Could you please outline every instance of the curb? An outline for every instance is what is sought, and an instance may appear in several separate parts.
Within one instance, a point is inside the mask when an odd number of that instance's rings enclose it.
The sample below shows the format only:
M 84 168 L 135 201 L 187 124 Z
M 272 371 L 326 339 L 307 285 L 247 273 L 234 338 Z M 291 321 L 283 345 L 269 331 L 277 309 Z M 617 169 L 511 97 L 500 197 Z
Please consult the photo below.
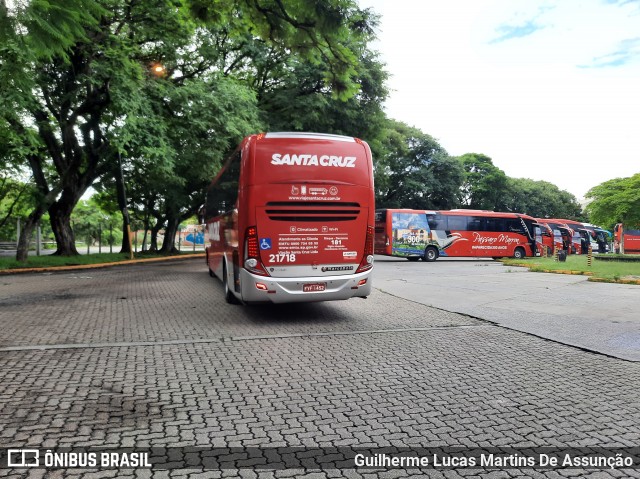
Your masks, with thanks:
M 20 268 L 4 270 L 0 270 L 0 275 L 4 275 L 26 273 L 37 273 L 46 272 L 67 271 L 104 268 L 114 266 L 129 265 L 142 263 L 159 262 L 174 260 L 182 260 L 198 258 L 204 258 L 206 253 L 198 253 L 185 255 L 160 257 L 156 258 L 146 258 L 105 263 L 78 265 L 55 266 L 35 268 Z
M 630 279 L 625 279 L 611 280 L 602 278 L 592 277 L 587 280 L 592 282 L 607 283 L 623 284 L 630 285 L 640 285 L 640 280 Z
M 510 264 L 505 266 L 523 267 L 528 268 L 530 272 L 534 272 L 571 275 L 578 275 L 587 276 L 587 281 L 593 282 L 617 284 L 640 285 L 640 279 L 626 279 L 622 278 L 617 280 L 597 277 L 593 276 L 594 273 L 589 271 L 584 272 L 580 271 L 564 270 L 556 270 L 538 269 L 534 270 L 535 267 L 530 264 L 522 263 L 518 263 L 516 264 Z

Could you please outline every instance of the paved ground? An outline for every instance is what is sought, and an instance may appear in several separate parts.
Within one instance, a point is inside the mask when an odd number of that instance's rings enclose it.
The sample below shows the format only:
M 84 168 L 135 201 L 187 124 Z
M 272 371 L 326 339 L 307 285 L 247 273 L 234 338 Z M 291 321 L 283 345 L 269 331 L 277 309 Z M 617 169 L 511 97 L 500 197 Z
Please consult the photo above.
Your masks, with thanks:
M 412 262 L 399 258 L 376 257 L 377 266 L 375 286 L 389 293 L 424 304 L 489 320 L 510 328 L 632 361 L 640 361 L 640 286 L 589 282 L 586 277 L 546 273 L 530 273 L 526 268 L 508 267 L 494 260 L 440 259 L 433 263 Z
M 215 447 L 260 451 L 267 456 L 284 448 L 317 454 L 323 448 L 337 447 L 343 456 L 354 448 L 405 447 L 504 447 L 525 449 L 598 447 L 625 448 L 637 446 L 640 439 L 640 364 L 588 352 L 455 313 L 450 313 L 377 290 L 366 300 L 273 307 L 242 307 L 225 304 L 220 283 L 209 277 L 202 261 L 187 261 L 79 272 L 0 277 L 0 447 L 62 448 L 67 447 L 154 447 L 185 453 L 182 448 L 193 445 L 205 457 Z M 129 469 L 93 471 L 84 469 L 0 469 L 0 475 L 11 477 L 172 477 L 550 477 L 640 477 L 637 467 L 622 469 L 527 469 L 523 467 L 407 469 L 316 468 L 312 469 Z M 325 451 L 317 460 L 345 464 Z M 393 263 L 377 265 L 380 277 Z

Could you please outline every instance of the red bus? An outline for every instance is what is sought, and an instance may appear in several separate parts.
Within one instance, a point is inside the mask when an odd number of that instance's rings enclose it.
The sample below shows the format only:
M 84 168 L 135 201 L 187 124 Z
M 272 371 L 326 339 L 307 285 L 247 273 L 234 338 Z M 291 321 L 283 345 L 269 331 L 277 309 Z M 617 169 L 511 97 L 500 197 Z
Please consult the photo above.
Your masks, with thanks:
M 426 261 L 434 261 L 439 257 L 491 257 L 496 258 L 508 256 L 519 258 L 538 255 L 534 229 L 536 225 L 535 219 L 527 215 L 479 210 L 460 210 L 438 211 L 398 209 L 388 209 L 376 211 L 376 253 L 385 255 L 406 257 L 410 260 L 422 259 Z
M 570 252 L 574 254 L 586 254 L 591 241 L 591 233 L 585 226 L 583 223 L 577 221 L 564 219 L 545 219 L 544 221 L 550 224 L 570 229 L 571 243 Z
M 543 218 L 540 218 L 536 220 L 539 224 L 542 224 L 550 228 L 553 233 L 554 237 L 553 245 L 555 250 L 562 250 L 569 254 L 572 252 L 572 248 L 574 233 L 574 231 L 561 222 L 565 220 L 559 220 Z
M 374 197 L 372 159 L 368 143 L 352 137 L 313 133 L 268 133 L 247 136 L 226 162 L 208 188 L 204 211 L 206 227 L 206 261 L 211 275 L 220 278 L 224 286 L 226 301 L 249 303 L 270 302 L 277 303 L 334 300 L 368 296 L 372 290 L 370 277 L 373 266 Z
M 555 245 L 554 240 L 554 232 L 547 224 L 538 222 L 535 223 L 534 229 L 536 241 L 536 245 L 540 256 L 551 256 L 554 250 Z
M 625 254 L 640 254 L 640 229 L 632 229 L 626 227 L 621 223 L 615 225 L 614 230 L 614 247 L 616 253 Z

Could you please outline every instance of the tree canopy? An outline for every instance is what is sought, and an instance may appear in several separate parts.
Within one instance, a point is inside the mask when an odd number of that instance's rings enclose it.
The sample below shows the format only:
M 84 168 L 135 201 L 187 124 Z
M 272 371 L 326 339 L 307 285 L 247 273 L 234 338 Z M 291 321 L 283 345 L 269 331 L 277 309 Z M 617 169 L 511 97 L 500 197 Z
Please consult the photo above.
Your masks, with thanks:
M 473 153 L 468 153 L 458 158 L 461 163 L 464 170 L 464 179 L 461 187 L 462 203 L 465 207 L 473 209 L 490 210 L 500 211 L 505 209 L 505 201 L 504 194 L 507 189 L 507 176 L 503 171 L 494 165 L 492 159 L 483 154 Z
M 507 189 L 501 192 L 503 202 L 507 211 L 524 213 L 539 218 L 560 218 L 574 220 L 584 220 L 581 207 L 574 195 L 566 191 L 561 190 L 554 184 L 544 181 L 536 181 L 526 178 L 509 178 L 507 180 Z
M 388 120 L 377 145 L 373 145 L 374 156 L 377 152 L 378 158 L 375 168 L 376 194 L 377 207 L 431 209 L 444 209 L 456 207 L 459 203 L 460 186 L 463 174 L 461 165 L 453 158 L 449 157 L 446 152 L 435 139 L 417 129 L 400 122 Z
M 640 226 L 640 172 L 630 177 L 613 179 L 602 183 L 590 189 L 585 198 L 592 200 L 586 207 L 590 220 L 593 222 L 610 228 L 617 223 L 624 223 L 629 225 Z

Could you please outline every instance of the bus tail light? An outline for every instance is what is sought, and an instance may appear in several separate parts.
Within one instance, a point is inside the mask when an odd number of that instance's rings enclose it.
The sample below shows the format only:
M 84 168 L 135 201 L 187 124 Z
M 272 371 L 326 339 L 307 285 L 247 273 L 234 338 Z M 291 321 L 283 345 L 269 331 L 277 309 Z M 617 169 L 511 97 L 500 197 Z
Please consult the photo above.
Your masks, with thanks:
M 365 242 L 364 253 L 360 264 L 356 272 L 356 273 L 360 273 L 368 270 L 373 267 L 374 257 L 374 230 L 373 226 L 367 226 L 367 229 Z
M 255 274 L 264 276 L 268 276 L 268 274 L 261 262 L 260 258 L 258 236 L 256 226 L 251 226 L 246 229 L 245 239 L 244 268 Z

